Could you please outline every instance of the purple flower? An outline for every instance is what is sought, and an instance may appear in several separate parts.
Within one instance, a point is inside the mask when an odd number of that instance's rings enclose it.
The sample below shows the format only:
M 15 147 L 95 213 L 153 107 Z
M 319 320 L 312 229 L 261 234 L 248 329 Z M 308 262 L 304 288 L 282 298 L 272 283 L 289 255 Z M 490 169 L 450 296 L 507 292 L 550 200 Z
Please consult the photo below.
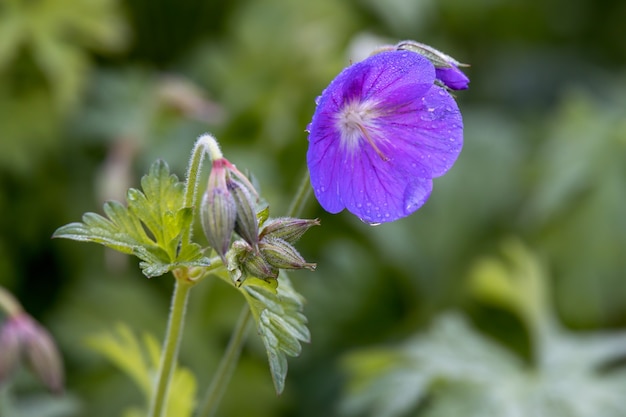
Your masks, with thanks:
M 432 190 L 432 179 L 446 173 L 454 163 L 462 148 L 463 136 L 462 117 L 454 99 L 446 89 L 435 84 L 435 67 L 427 58 L 414 52 L 398 50 L 378 53 L 343 70 L 322 93 L 309 128 L 309 144 L 307 159 L 313 189 L 316 197 L 324 209 L 331 213 L 338 213 L 345 208 L 365 222 L 373 224 L 393 221 L 411 214 L 425 203 Z

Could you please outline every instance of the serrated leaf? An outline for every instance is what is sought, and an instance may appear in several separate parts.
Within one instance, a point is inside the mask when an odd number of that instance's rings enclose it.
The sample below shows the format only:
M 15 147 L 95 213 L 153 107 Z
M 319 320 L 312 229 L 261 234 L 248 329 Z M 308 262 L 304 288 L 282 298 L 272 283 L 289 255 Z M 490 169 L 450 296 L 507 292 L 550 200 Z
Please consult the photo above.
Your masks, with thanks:
M 258 330 L 267 352 L 272 377 L 276 391 L 279 395 L 284 389 L 284 384 L 288 369 L 287 356 L 298 356 L 301 351 L 301 342 L 310 342 L 310 333 L 306 325 L 307 319 L 302 313 L 303 297 L 294 290 L 287 276 L 282 272 L 278 279 L 278 287 L 272 282 L 268 282 L 252 277 L 247 278 L 239 288 L 248 302 Z
M 133 254 L 139 258 L 142 271 L 147 277 L 159 276 L 179 267 L 208 266 L 210 261 L 203 254 L 199 245 L 183 241 L 182 236 L 184 231 L 189 229 L 193 215 L 192 207 L 183 207 L 184 186 L 175 175 L 170 174 L 168 165 L 162 161 L 157 161 L 151 166 L 149 174 L 142 178 L 142 185 L 144 192 L 131 188 L 128 193 L 128 208 L 118 202 L 106 202 L 103 208 L 108 219 L 95 213 L 87 213 L 82 217 L 83 223 L 71 223 L 61 227 L 54 232 L 53 237 L 98 243 L 127 254 Z
M 151 335 L 145 334 L 141 340 L 124 324 L 118 324 L 112 332 L 105 332 L 89 337 L 86 342 L 90 348 L 100 353 L 131 378 L 140 389 L 148 403 L 151 398 L 154 389 L 153 378 L 156 373 L 160 363 L 161 350 L 158 341 Z M 195 378 L 189 370 L 177 366 L 174 371 L 168 395 L 166 417 L 186 417 L 191 416 L 195 406 L 196 384 Z M 123 415 L 128 416 L 146 415 L 146 411 L 134 407 L 127 410 Z

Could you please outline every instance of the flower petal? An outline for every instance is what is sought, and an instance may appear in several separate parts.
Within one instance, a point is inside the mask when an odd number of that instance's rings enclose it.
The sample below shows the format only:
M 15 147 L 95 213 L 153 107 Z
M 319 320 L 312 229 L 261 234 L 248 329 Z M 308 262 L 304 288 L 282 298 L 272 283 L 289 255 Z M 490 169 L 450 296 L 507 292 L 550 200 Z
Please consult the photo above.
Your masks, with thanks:
M 459 90 L 468 89 L 469 85 L 469 79 L 463 72 L 453 65 L 452 67 L 446 68 L 436 68 L 436 78 L 449 88 L 453 90 Z
M 388 92 L 411 88 L 417 94 L 422 94 L 428 90 L 433 83 L 435 78 L 434 66 L 424 56 L 407 51 L 392 51 L 376 54 L 343 70 L 328 87 L 324 92 L 320 101 L 320 107 L 327 93 L 332 97 L 334 105 L 338 107 L 357 97 L 361 100 L 385 96 Z
M 382 152 L 390 158 L 389 169 L 395 169 L 403 172 L 407 175 L 428 178 L 434 178 L 445 174 L 452 166 L 460 153 L 463 143 L 463 124 L 461 114 L 455 101 L 445 89 L 437 86 L 433 86 L 423 97 L 404 104 L 401 111 L 389 112 L 380 120 L 379 133 L 385 136 L 386 140 L 381 140 L 380 148 Z
M 373 150 L 367 148 L 361 156 L 356 156 L 345 165 L 347 169 L 339 179 L 339 193 L 347 209 L 366 223 L 374 224 L 393 221 L 411 214 L 425 203 L 429 196 L 432 189 L 432 179 L 406 175 L 407 173 L 397 170 L 387 162 L 381 160 Z

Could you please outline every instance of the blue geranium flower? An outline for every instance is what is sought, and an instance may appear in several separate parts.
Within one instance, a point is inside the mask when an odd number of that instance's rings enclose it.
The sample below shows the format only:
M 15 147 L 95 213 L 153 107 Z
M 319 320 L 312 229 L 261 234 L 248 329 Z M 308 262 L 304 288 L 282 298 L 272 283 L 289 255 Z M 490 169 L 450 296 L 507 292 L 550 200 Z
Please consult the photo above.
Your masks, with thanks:
M 329 85 L 318 100 L 316 109 L 309 127 L 309 144 L 307 159 L 314 194 L 324 209 L 331 213 L 338 213 L 345 208 L 365 222 L 372 224 L 393 221 L 411 214 L 425 203 L 431 192 L 434 178 L 445 174 L 456 161 L 463 145 L 463 124 L 461 114 L 455 101 L 446 88 L 435 83 L 436 77 L 435 67 L 429 59 L 413 51 L 396 50 L 378 53 L 343 70 Z

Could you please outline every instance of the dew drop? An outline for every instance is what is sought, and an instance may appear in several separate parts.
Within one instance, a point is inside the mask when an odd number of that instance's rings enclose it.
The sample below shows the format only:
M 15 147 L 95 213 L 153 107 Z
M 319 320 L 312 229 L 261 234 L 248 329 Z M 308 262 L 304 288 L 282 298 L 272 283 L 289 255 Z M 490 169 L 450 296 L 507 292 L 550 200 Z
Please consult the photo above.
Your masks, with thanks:
M 381 224 L 380 222 L 374 222 L 366 220 L 362 218 L 359 218 L 362 222 L 370 226 L 377 226 Z

